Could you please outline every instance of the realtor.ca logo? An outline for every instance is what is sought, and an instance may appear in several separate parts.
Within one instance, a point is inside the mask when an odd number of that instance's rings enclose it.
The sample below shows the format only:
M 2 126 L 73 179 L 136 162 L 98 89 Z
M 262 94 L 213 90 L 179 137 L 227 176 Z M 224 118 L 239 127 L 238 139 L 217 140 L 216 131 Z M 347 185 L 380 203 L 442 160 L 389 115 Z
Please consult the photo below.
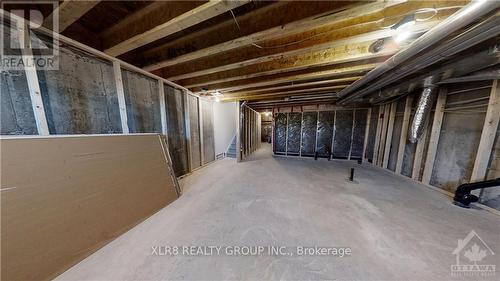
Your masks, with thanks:
M 45 1 L 1 1 L 0 20 L 0 67 L 5 70 L 22 70 L 34 68 L 48 70 L 58 70 L 58 64 L 59 44 L 57 35 L 59 31 L 59 18 L 58 1 Z
M 463 240 L 459 239 L 457 248 L 453 252 L 456 257 L 456 264 L 451 265 L 451 274 L 454 276 L 491 276 L 495 275 L 497 265 L 489 263 L 487 258 L 495 255 L 493 251 L 479 236 L 473 229 Z

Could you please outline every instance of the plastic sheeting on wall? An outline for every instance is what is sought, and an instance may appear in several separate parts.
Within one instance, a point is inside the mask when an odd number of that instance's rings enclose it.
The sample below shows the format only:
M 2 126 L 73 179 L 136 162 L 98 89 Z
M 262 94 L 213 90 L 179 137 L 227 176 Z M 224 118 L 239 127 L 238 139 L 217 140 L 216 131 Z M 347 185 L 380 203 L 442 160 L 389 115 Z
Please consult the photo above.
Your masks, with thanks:
M 188 173 L 188 166 L 187 143 L 185 121 L 185 116 L 184 93 L 180 90 L 164 84 L 164 89 L 166 105 L 167 121 L 167 131 L 169 150 L 172 160 L 173 168 L 176 176 L 178 177 Z
M 213 104 L 210 100 L 201 99 L 202 124 L 203 136 L 203 156 L 204 164 L 208 163 L 215 160 L 214 134 L 213 123 Z
M 191 158 L 191 168 L 196 169 L 202 165 L 201 160 L 201 150 L 200 135 L 199 112 L 199 108 L 198 99 L 196 96 L 188 95 L 189 118 L 190 126 L 190 136 L 191 142 L 190 140 L 191 148 L 190 146 Z
M 288 114 L 286 113 L 277 113 L 275 117 L 275 124 L 274 149 L 275 153 L 285 153 L 286 151 L 286 142 L 287 126 L 287 122 Z
M 354 130 L 352 136 L 352 143 L 350 157 L 352 159 L 362 159 L 363 150 L 364 142 L 366 127 L 367 116 L 368 110 L 366 109 L 359 109 L 354 111 Z
M 319 157 L 330 157 L 332 152 L 332 141 L 334 124 L 335 116 L 335 111 L 320 111 L 318 116 L 317 145 L 316 151 L 317 151 Z
M 137 73 L 122 68 L 122 75 L 125 100 L 127 108 L 127 114 L 129 130 L 132 133 L 162 133 L 159 102 L 158 87 L 158 81 Z
M 338 110 L 336 112 L 334 141 L 333 156 L 335 158 L 347 159 L 349 157 L 351 146 L 352 131 L 353 119 L 353 110 Z
M 290 155 L 298 155 L 300 151 L 300 141 L 301 125 L 302 113 L 289 113 L 288 126 L 287 135 L 288 133 L 287 142 L 287 154 Z
M 388 169 L 395 171 L 397 162 L 397 156 L 399 148 L 399 143 L 402 131 L 403 121 L 404 115 L 404 111 L 406 100 L 401 98 L 397 103 L 396 110 L 393 132 L 389 157 L 388 165 Z
M 122 132 L 118 101 L 112 64 L 79 50 L 64 47 L 60 47 L 58 56 L 59 70 L 37 70 L 38 79 L 50 134 L 89 134 L 118 133 Z
M 379 107 L 373 107 L 371 112 L 370 121 L 370 126 L 368 136 L 368 142 L 366 152 L 366 158 L 367 158 L 369 162 L 373 162 L 374 147 L 375 143 L 376 133 L 378 123 L 379 111 Z
M 317 128 L 318 112 L 304 112 L 302 122 L 302 139 L 301 156 L 314 156 L 316 149 L 316 136 Z

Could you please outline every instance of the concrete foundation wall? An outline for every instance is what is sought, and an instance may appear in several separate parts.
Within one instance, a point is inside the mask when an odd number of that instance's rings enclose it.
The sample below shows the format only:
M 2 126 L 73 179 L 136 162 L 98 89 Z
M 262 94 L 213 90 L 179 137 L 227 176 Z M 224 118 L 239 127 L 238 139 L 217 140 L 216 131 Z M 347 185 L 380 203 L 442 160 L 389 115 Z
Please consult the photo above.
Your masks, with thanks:
M 446 85 L 447 95 L 444 113 L 436 151 L 436 155 L 431 168 L 430 184 L 453 193 L 460 184 L 470 182 L 473 168 L 478 153 L 485 153 L 477 150 L 481 139 L 491 89 L 492 81 L 451 84 Z M 418 180 L 422 179 L 430 141 L 435 105 L 430 117 L 426 136 L 422 139 L 423 145 L 421 164 L 418 169 L 412 169 L 415 162 L 417 144 L 412 144 L 406 138 L 401 174 Z M 397 106 L 397 110 L 391 142 L 388 169 L 395 171 L 397 159 L 397 153 L 402 127 L 404 107 L 402 100 Z M 490 179 L 500 177 L 500 147 L 499 132 L 498 130 L 490 158 L 486 179 Z M 480 197 L 480 202 L 495 209 L 500 209 L 500 188 L 489 188 L 482 191 Z M 418 99 L 418 89 L 413 96 L 414 101 L 410 120 L 411 124 Z M 376 126 L 372 124 L 370 128 L 368 151 L 371 156 L 370 137 L 376 130 Z M 374 107 L 372 112 L 378 108 Z

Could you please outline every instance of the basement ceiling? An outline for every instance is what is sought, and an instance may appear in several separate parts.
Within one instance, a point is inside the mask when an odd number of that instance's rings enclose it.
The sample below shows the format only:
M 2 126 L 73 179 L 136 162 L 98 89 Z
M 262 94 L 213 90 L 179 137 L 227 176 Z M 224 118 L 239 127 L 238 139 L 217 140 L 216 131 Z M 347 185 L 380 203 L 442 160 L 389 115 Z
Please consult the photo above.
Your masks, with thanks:
M 334 102 L 338 92 L 348 86 L 465 5 L 470 1 L 250 1 L 101 1 L 87 2 L 65 1 L 61 3 L 60 20 L 69 24 L 63 27 L 62 34 L 110 54 L 183 86 L 200 95 L 212 95 L 219 91 L 221 101 L 245 100 L 255 104 L 277 104 L 302 100 L 306 103 L 317 102 Z M 396 27 L 402 24 L 409 14 L 416 20 L 406 39 L 398 41 Z

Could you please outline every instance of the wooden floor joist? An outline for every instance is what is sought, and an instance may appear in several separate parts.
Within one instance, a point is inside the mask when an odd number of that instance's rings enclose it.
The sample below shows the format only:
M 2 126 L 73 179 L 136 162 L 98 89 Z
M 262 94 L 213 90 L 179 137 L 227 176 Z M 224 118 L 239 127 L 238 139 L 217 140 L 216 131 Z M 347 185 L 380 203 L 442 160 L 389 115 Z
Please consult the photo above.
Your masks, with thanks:
M 106 49 L 105 53 L 113 56 L 117 56 L 165 37 L 169 35 L 195 25 L 209 19 L 245 4 L 249 2 L 249 0 L 239 0 L 237 1 L 210 1 L 160 25 L 153 28 L 141 34 L 135 36 Z
M 67 28 L 95 6 L 101 2 L 95 0 L 91 1 L 84 1 L 64 0 L 53 12 L 52 14 L 45 19 L 43 25 L 51 30 L 54 26 L 54 19 L 58 20 L 58 27 L 56 31 L 61 33 Z

